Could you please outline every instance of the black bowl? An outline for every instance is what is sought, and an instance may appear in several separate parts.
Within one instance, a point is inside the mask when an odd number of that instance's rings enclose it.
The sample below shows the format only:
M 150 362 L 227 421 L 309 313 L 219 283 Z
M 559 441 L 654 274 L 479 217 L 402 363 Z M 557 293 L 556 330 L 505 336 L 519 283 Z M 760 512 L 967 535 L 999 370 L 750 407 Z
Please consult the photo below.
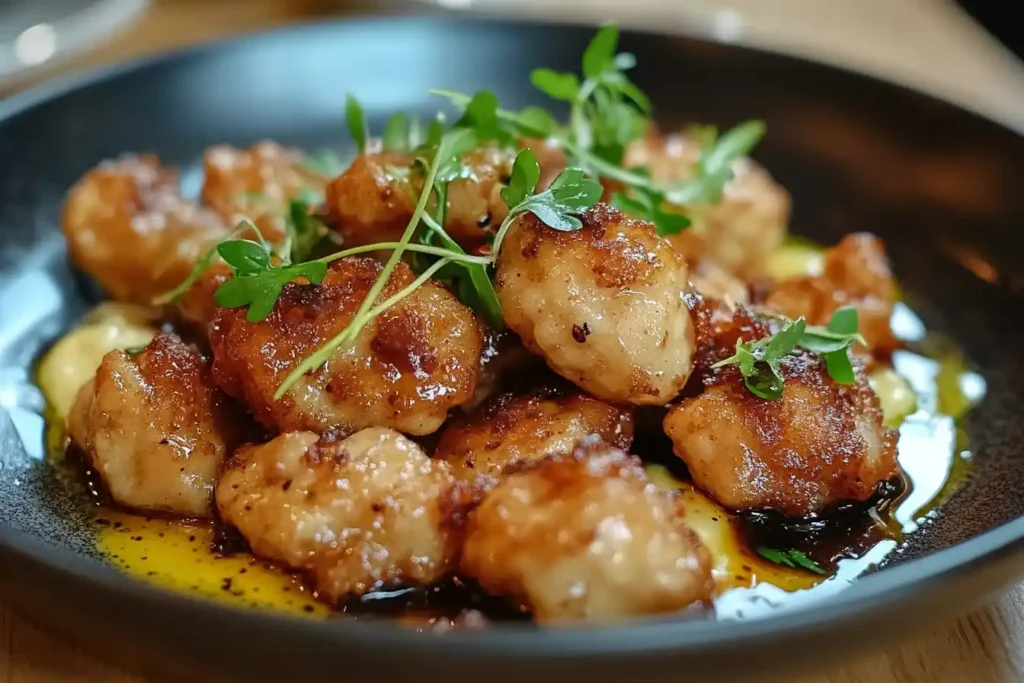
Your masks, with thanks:
M 970 478 L 891 563 L 828 601 L 755 622 L 661 621 L 582 631 L 543 631 L 513 626 L 433 637 L 381 623 L 307 622 L 270 614 L 243 612 L 162 592 L 121 575 L 96 558 L 80 506 L 41 462 L 39 399 L 29 384 L 32 359 L 96 299 L 69 268 L 56 223 L 62 195 L 75 179 L 98 160 L 129 150 L 154 151 L 172 163 L 194 164 L 204 147 L 217 142 L 248 144 L 263 136 L 307 146 L 344 145 L 343 103 L 346 90 L 360 94 L 376 127 L 395 107 L 432 111 L 439 107 L 426 88 L 493 89 L 510 107 L 535 103 L 527 74 L 538 65 L 574 71 L 592 29 L 568 26 L 427 19 L 390 19 L 310 25 L 237 40 L 52 84 L 0 104 L 0 407 L 0 506 L 0 591 L 17 608 L 67 629 L 90 645 L 157 665 L 245 676 L 249 680 L 293 680 L 331 672 L 353 683 L 372 680 L 556 681 L 574 677 L 591 681 L 763 678 L 832 662 L 966 609 L 1022 572 L 1024 525 L 1024 432 L 1020 415 L 1024 387 L 1019 338 L 1024 249 L 1024 140 L 990 122 L 905 89 L 804 61 L 681 38 L 627 32 L 622 43 L 639 58 L 636 80 L 653 98 L 661 120 L 668 125 L 697 120 L 727 125 L 754 115 L 766 119 L 770 133 L 756 155 L 795 196 L 793 232 L 831 244 L 849 230 L 871 230 L 886 239 L 897 274 L 928 327 L 952 335 L 988 382 L 988 397 L 962 424 L 974 456 Z

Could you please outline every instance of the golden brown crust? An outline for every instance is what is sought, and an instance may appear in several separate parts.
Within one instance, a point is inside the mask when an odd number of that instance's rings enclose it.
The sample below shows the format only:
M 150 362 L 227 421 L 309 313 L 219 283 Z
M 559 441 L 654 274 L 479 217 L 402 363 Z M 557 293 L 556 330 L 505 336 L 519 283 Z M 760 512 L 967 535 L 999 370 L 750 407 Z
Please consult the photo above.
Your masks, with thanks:
M 600 204 L 581 216 L 583 228 L 575 231 L 556 231 L 529 214 L 515 221 L 498 255 L 496 286 L 506 322 L 529 349 L 544 356 L 551 368 L 588 392 L 606 400 L 662 405 L 673 399 L 682 388 L 692 368 L 693 326 L 683 298 L 688 288 L 685 265 L 649 223 L 627 219 L 612 208 Z
M 509 596 L 532 609 L 535 620 L 545 625 L 573 620 L 604 622 L 649 614 L 677 611 L 709 599 L 713 586 L 710 571 L 710 556 L 693 531 L 685 525 L 677 499 L 648 483 L 638 460 L 600 443 L 599 439 L 587 439 L 571 454 L 552 456 L 513 467 L 470 515 L 460 569 L 490 593 Z
M 393 173 L 392 169 L 409 169 L 414 161 L 412 155 L 385 152 L 378 154 L 364 154 L 358 156 L 347 170 L 327 185 L 327 201 L 330 217 L 347 245 L 356 246 L 380 242 L 397 241 L 404 231 L 414 211 L 416 191 L 407 180 Z
M 859 314 L 859 330 L 874 353 L 884 353 L 892 350 L 898 345 L 889 325 L 896 298 L 896 287 L 882 240 L 869 233 L 854 233 L 845 236 L 836 246 L 826 251 L 822 275 L 791 278 L 779 284 L 769 296 L 765 304 L 767 308 L 792 318 L 803 316 L 811 325 L 827 325 L 834 311 L 842 306 L 855 305 Z
M 632 442 L 633 422 L 631 410 L 616 407 L 575 391 L 547 390 L 542 388 L 525 395 L 506 394 L 491 401 L 475 413 L 450 421 L 444 430 L 434 455 L 448 462 L 457 478 L 471 482 L 478 475 L 498 476 L 506 466 L 517 461 L 538 459 L 554 454 L 571 452 L 582 438 L 596 433 L 606 442 L 626 451 Z
M 350 349 L 338 349 L 326 365 L 306 375 L 277 402 L 272 397 L 277 388 L 295 366 L 347 327 L 381 270 L 381 265 L 371 258 L 349 258 L 333 262 L 321 286 L 287 284 L 270 316 L 258 323 L 247 323 L 244 310 L 221 310 L 211 329 L 215 379 L 225 392 L 244 401 L 259 422 L 277 431 L 309 430 L 321 433 L 332 427 L 346 434 L 370 426 L 388 426 L 413 435 L 428 434 L 439 429 L 449 410 L 469 400 L 473 393 L 482 344 L 481 330 L 472 313 L 439 284 L 430 281 L 365 326 Z M 415 275 L 402 263 L 395 270 L 379 300 L 385 299 L 412 282 Z
M 181 198 L 176 171 L 161 165 L 155 155 L 127 156 L 101 164 L 87 173 L 69 192 L 63 209 L 61 221 L 72 261 L 95 279 L 117 300 L 145 303 L 180 283 L 189 273 L 197 257 L 227 233 L 227 228 L 217 215 Z
M 232 270 L 226 263 L 218 262 L 211 265 L 181 297 L 173 304 L 173 315 L 186 324 L 206 335 L 208 326 L 212 323 L 220 307 L 216 303 L 214 297 L 218 288 L 231 277 Z
M 231 459 L 217 488 L 217 506 L 223 520 L 237 527 L 256 555 L 308 573 L 321 597 L 331 603 L 380 589 L 433 583 L 454 570 L 462 540 L 466 506 L 473 503 L 469 490 L 456 485 L 445 463 L 431 460 L 414 443 L 390 429 L 369 428 L 341 441 L 318 437 L 310 432 L 288 432 L 266 444 L 245 446 Z
M 687 463 L 694 483 L 725 506 L 734 509 L 772 509 L 794 517 L 812 514 L 844 501 L 863 501 L 870 497 L 880 483 L 897 476 L 896 433 L 884 426 L 878 400 L 859 368 L 855 386 L 841 386 L 830 378 L 821 357 L 803 351 L 789 355 L 780 367 L 785 383 L 782 399 L 765 401 L 747 390 L 736 365 L 707 371 L 704 392 L 673 407 L 663 423 L 677 455 Z M 731 336 L 748 334 L 741 324 L 727 333 Z M 723 356 L 728 343 L 722 340 L 719 353 L 709 355 L 709 360 Z
M 132 508 L 170 512 L 189 517 L 207 517 L 209 502 L 219 465 L 241 439 L 247 421 L 213 383 L 208 366 L 196 350 L 172 335 L 158 334 L 144 350 L 133 356 L 117 350 L 107 353 L 94 379 L 82 387 L 69 417 L 68 431 L 71 440 L 88 459 L 116 502 Z

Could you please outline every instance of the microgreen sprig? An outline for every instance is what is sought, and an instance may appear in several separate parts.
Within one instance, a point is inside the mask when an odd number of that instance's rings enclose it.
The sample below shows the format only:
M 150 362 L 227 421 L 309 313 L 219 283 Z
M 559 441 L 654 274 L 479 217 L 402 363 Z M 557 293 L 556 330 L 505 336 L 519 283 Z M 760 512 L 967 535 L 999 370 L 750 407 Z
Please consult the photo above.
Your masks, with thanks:
M 783 397 L 784 379 L 781 372 L 781 362 L 799 346 L 822 356 L 825 361 L 828 374 L 837 384 L 850 385 L 855 384 L 856 376 L 849 354 L 849 348 L 858 343 L 865 343 L 863 337 L 857 332 L 858 322 L 857 308 L 843 307 L 835 311 L 827 327 L 807 326 L 803 317 L 786 322 L 776 334 L 756 341 L 747 342 L 737 339 L 734 355 L 715 363 L 713 369 L 736 364 L 743 378 L 746 388 L 754 395 L 767 400 L 774 400 Z
M 466 129 L 455 129 L 442 136 L 426 174 L 424 188 L 402 236 L 383 268 L 347 327 L 305 359 L 288 375 L 275 392 L 275 399 L 279 399 L 306 373 L 319 367 L 338 349 L 354 342 L 359 333 L 382 309 L 374 309 L 374 305 L 412 239 L 424 215 L 440 165 L 453 156 L 456 149 L 471 132 Z M 446 256 L 433 265 L 419 277 L 417 287 L 431 275 L 450 261 Z M 416 289 L 411 285 L 393 297 L 406 296 Z

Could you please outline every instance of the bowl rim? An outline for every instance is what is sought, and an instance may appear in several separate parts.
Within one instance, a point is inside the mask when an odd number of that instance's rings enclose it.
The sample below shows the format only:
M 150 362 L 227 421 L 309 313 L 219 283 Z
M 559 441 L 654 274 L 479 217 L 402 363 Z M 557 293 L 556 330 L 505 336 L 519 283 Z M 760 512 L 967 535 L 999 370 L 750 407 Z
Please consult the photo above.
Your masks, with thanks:
M 0 556 L 13 555 L 71 583 L 86 583 L 132 607 L 200 611 L 213 622 L 245 620 L 247 628 L 269 632 L 287 629 L 297 638 L 336 640 L 375 648 L 401 646 L 403 651 L 453 655 L 556 658 L 581 656 L 594 657 L 661 653 L 672 654 L 777 641 L 803 635 L 820 635 L 912 603 L 948 582 L 1024 552 L 1024 517 L 1018 517 L 958 544 L 856 579 L 840 593 L 765 617 L 747 620 L 642 619 L 598 628 L 547 630 L 530 626 L 500 624 L 480 632 L 450 632 L 442 638 L 427 638 L 394 623 L 370 621 L 325 623 L 274 612 L 234 607 L 157 587 L 117 571 L 111 566 L 19 531 L 0 521 Z M 320 30 L 337 31 L 349 24 L 371 25 L 412 24 L 421 26 L 471 23 L 518 29 L 541 26 L 578 30 L 589 23 L 505 19 L 470 15 L 452 16 L 427 13 L 399 16 L 362 16 L 301 22 L 163 52 L 130 61 L 98 66 L 48 81 L 0 101 L 0 126 L 62 96 L 139 71 L 185 59 L 205 57 L 274 36 Z M 939 104 L 986 123 L 1008 135 L 1023 137 L 1006 125 L 914 88 L 828 63 L 747 46 L 720 43 L 703 37 L 629 27 L 621 32 L 627 37 L 655 36 L 768 56 L 777 60 L 805 63 L 819 69 L 839 72 Z

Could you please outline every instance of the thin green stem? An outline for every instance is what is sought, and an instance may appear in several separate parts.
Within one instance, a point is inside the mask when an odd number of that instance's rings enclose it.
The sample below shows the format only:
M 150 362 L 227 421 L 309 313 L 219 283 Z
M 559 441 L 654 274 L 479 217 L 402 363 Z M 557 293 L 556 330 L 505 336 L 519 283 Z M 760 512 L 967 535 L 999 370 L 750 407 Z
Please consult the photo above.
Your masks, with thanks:
M 491 257 L 496 264 L 501 246 L 508 230 L 514 220 L 519 214 L 510 212 L 503 221 L 495 235 L 491 250 Z
M 227 235 L 211 247 L 198 258 L 192 270 L 186 278 L 175 287 L 154 298 L 151 304 L 155 306 L 160 306 L 174 302 L 189 290 L 202 275 L 218 258 L 218 247 L 223 243 L 233 239 L 247 231 L 251 230 L 255 232 L 261 244 L 265 246 L 266 244 L 258 227 L 250 220 L 244 219 Z
M 422 192 L 404 233 L 367 295 L 364 299 L 348 327 L 307 358 L 286 377 L 275 393 L 275 400 L 280 398 L 306 373 L 322 365 L 336 350 L 356 337 L 366 321 L 365 316 L 375 303 L 410 242 L 425 213 L 426 206 L 431 195 L 440 165 L 452 155 L 452 151 L 456 145 L 469 131 L 461 130 L 450 133 L 442 138 L 427 174 Z

